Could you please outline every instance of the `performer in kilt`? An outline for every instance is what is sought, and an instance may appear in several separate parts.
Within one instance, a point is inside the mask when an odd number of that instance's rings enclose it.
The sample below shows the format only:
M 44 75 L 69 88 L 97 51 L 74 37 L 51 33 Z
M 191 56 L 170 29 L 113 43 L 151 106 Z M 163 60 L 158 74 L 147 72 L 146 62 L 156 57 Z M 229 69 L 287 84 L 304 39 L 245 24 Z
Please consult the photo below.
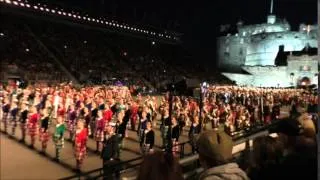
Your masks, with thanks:
M 141 118 L 138 125 L 138 135 L 140 143 L 140 147 L 142 146 L 143 142 L 142 140 L 144 131 L 146 130 L 147 126 L 146 126 L 148 121 L 147 116 L 147 114 L 144 110 L 141 115 Z
M 7 132 L 8 121 L 8 117 L 10 110 L 10 104 L 7 98 L 5 98 L 4 101 L 4 103 L 2 107 L 3 113 L 3 117 L 2 121 L 4 124 L 4 130 L 6 134 Z
M 160 128 L 161 132 L 161 136 L 163 141 L 163 148 L 167 147 L 168 141 L 167 137 L 170 121 L 169 116 L 169 112 L 166 108 L 164 111 L 164 112 L 163 116 L 162 116 Z
M 177 122 L 177 121 L 176 117 L 172 117 L 172 132 L 171 136 L 172 144 L 172 149 L 173 155 L 177 155 L 179 152 L 179 148 L 178 143 L 179 145 L 180 128 Z
M 28 108 L 26 104 L 28 102 L 24 103 L 21 105 L 20 118 L 20 125 L 22 136 L 21 140 L 19 141 L 24 142 L 25 142 L 25 139 L 27 127 L 27 123 L 28 115 L 29 113 Z
M 80 170 L 83 163 L 85 157 L 87 153 L 86 146 L 88 135 L 88 131 L 85 127 L 85 123 L 84 120 L 80 119 L 77 123 L 77 129 L 75 135 L 75 143 L 74 150 L 76 161 L 76 169 L 79 170 Z
M 123 140 L 125 136 L 126 127 L 128 122 L 129 121 L 125 120 L 124 119 L 125 114 L 123 110 L 121 110 L 117 115 L 116 129 L 115 132 L 118 137 L 118 144 L 119 142 L 118 147 L 119 145 L 117 156 L 118 160 L 120 158 L 121 148 L 123 148 Z
M 193 122 L 190 127 L 189 134 L 189 138 L 192 148 L 192 153 L 196 153 L 196 138 L 199 134 L 201 130 L 201 127 L 199 123 L 199 118 L 198 116 L 194 116 L 193 118 Z
M 61 150 L 64 146 L 64 133 L 66 128 L 64 122 L 63 123 L 63 118 L 62 116 L 58 116 L 57 118 L 57 122 L 54 133 L 53 137 L 53 141 L 55 145 L 56 153 L 56 160 L 59 161 L 60 159 L 60 154 Z
M 12 133 L 13 137 L 15 135 L 15 131 L 17 124 L 17 116 L 19 109 L 18 110 L 17 100 L 13 100 L 15 101 L 13 102 L 10 110 L 10 115 L 11 119 L 10 120 L 12 129 Z
M 75 109 L 74 105 L 70 105 L 70 107 L 68 113 L 67 124 L 69 135 L 69 140 L 73 141 L 75 130 L 76 123 L 77 113 Z
M 39 138 L 41 142 L 42 146 L 42 152 L 44 153 L 46 152 L 47 144 L 48 140 L 49 142 L 49 131 L 48 127 L 49 125 L 49 115 L 47 110 L 46 108 L 42 110 L 42 115 L 40 123 L 41 125 L 40 130 L 40 134 Z
M 95 134 L 96 148 L 96 153 L 100 152 L 100 151 L 102 144 L 102 143 L 104 139 L 104 133 L 106 125 L 106 123 L 105 119 L 104 119 L 102 114 L 102 110 L 99 110 L 98 113 L 98 115 L 95 122 L 96 122 L 95 128 L 96 127 L 95 131 L 94 135 Z
M 103 147 L 101 155 L 101 157 L 103 160 L 103 170 L 104 178 L 102 179 L 113 179 L 112 174 L 115 173 L 117 178 L 120 174 L 117 168 L 116 169 L 113 165 L 119 161 L 118 156 L 119 158 L 118 151 L 119 153 L 119 148 L 118 144 L 119 144 L 117 135 L 115 134 L 113 129 L 111 126 L 107 126 L 106 131 L 106 132 L 103 143 Z
M 145 131 L 143 132 L 142 143 L 143 141 L 142 145 L 141 150 L 142 148 L 142 153 L 145 154 L 150 153 L 148 152 L 153 152 L 153 148 L 155 139 L 155 134 L 153 130 L 152 129 L 152 124 L 149 120 L 147 123 L 147 127 Z
M 38 122 L 40 118 L 39 113 L 38 115 L 37 108 L 34 106 L 32 106 L 30 110 L 30 114 L 28 124 L 28 132 L 30 136 L 31 140 L 31 148 L 35 147 L 34 146 L 35 141 L 37 133 L 38 133 Z

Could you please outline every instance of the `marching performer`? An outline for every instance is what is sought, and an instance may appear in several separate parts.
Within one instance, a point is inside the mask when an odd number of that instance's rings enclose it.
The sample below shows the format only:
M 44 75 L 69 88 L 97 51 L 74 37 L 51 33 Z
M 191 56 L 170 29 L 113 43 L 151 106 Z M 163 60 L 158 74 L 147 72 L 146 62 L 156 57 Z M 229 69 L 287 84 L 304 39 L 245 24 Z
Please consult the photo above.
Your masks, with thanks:
M 161 136 L 163 141 L 163 148 L 167 147 L 168 141 L 167 136 L 170 122 L 169 115 L 169 111 L 166 109 L 165 109 L 163 114 L 162 116 L 160 128 L 161 132 Z
M 55 145 L 56 153 L 56 160 L 59 161 L 60 159 L 60 154 L 62 147 L 63 149 L 64 143 L 64 133 L 66 128 L 64 123 L 63 122 L 63 117 L 59 116 L 57 118 L 57 122 L 54 133 L 53 137 L 53 141 Z
M 196 151 L 196 137 L 200 134 L 201 128 L 200 124 L 199 123 L 199 118 L 198 116 L 194 116 L 193 118 L 193 122 L 190 127 L 189 134 L 189 138 L 191 143 L 192 149 L 192 153 L 195 153 Z
M 75 135 L 75 146 L 74 148 L 75 152 L 76 164 L 76 168 L 79 172 L 80 170 L 82 165 L 85 157 L 87 153 L 86 145 L 88 136 L 88 131 L 85 127 L 85 123 L 84 120 L 80 119 L 77 124 L 77 129 Z
M 2 107 L 3 113 L 3 118 L 2 120 L 4 124 L 5 132 L 6 133 L 7 133 L 7 129 L 8 123 L 7 125 L 8 121 L 8 117 L 10 110 L 10 104 L 8 99 L 6 97 L 4 100 L 4 103 Z
M 147 123 L 147 127 L 145 131 L 143 132 L 142 143 L 143 141 L 142 145 L 141 150 L 142 148 L 142 153 L 145 154 L 150 153 L 148 152 L 153 152 L 153 148 L 155 140 L 155 134 L 152 128 L 152 124 L 149 120 Z
M 179 143 L 180 129 L 176 119 L 176 117 L 172 117 L 172 132 L 171 136 L 172 144 L 172 151 L 174 155 L 178 155 L 177 154 L 179 151 L 179 147 L 178 145 Z
M 75 131 L 76 127 L 75 128 L 76 124 L 77 113 L 74 106 L 75 105 L 70 105 L 68 113 L 67 124 L 69 134 L 69 138 L 72 142 L 73 140 Z M 62 115 L 61 117 L 63 118 Z
M 40 117 L 37 111 L 37 108 L 34 106 L 32 106 L 30 112 L 30 114 L 28 124 L 28 129 L 31 140 L 31 144 L 30 147 L 33 148 L 34 146 L 35 141 L 38 130 L 38 122 Z
M 19 141 L 24 142 L 25 142 L 25 139 L 27 127 L 27 121 L 29 112 L 28 110 L 28 106 L 25 104 L 29 102 L 26 102 L 21 105 L 20 120 L 20 125 L 22 136 L 21 140 Z
M 39 137 L 42 144 L 42 152 L 44 153 L 46 152 L 47 144 L 47 143 L 49 139 L 49 132 L 48 128 L 49 122 L 49 115 L 47 110 L 46 108 L 42 110 L 42 117 L 40 122 L 41 122 L 40 132 L 40 136 Z
M 15 131 L 17 124 L 17 115 L 19 110 L 17 104 L 18 99 L 17 101 L 16 98 L 12 104 L 10 111 L 11 121 L 12 130 L 12 134 L 13 136 L 15 135 Z
M 95 121 L 96 123 L 95 128 L 96 126 L 95 132 L 94 130 L 96 145 L 96 153 L 100 152 L 100 148 L 101 150 L 102 143 L 104 139 L 104 133 L 106 125 L 106 121 L 104 119 L 102 114 L 102 110 L 99 110 L 98 113 L 98 115 Z

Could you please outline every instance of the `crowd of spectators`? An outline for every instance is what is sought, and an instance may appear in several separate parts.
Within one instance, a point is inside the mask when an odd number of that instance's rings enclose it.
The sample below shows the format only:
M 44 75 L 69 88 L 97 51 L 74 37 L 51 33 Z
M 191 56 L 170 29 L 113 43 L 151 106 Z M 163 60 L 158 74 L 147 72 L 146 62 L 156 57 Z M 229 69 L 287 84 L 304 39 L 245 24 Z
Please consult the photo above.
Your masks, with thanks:
M 179 49 L 178 46 L 163 44 L 154 40 L 149 40 L 132 37 L 104 31 L 97 29 L 79 27 L 68 24 L 53 22 L 45 20 L 35 20 L 28 18 L 7 17 L 12 21 L 7 21 L 2 28 L 1 40 L 3 41 L 1 51 L 3 52 L 2 61 L 6 65 L 17 66 L 19 70 L 25 74 L 22 78 L 30 81 L 53 80 L 63 82 L 72 79 L 66 71 L 70 72 L 77 80 L 83 84 L 101 84 L 110 85 L 120 82 L 139 92 L 149 92 L 161 89 L 171 82 L 175 79 L 183 77 L 194 78 L 213 77 L 213 82 L 221 82 L 222 76 L 218 74 L 213 75 L 196 73 L 197 72 L 202 72 L 199 67 L 187 62 L 177 65 L 180 58 L 177 54 L 172 53 L 172 49 Z
M 19 23 L 13 23 L 9 21 L 2 22 L 0 38 L 1 46 L 0 50 L 1 52 L 1 71 L 8 73 L 7 76 L 12 77 L 21 77 L 21 79 L 27 79 L 31 82 L 49 81 L 52 83 L 59 81 L 65 81 L 67 80 L 63 73 L 59 69 L 57 65 L 51 60 L 47 52 L 37 44 L 32 36 L 28 31 L 24 25 Z

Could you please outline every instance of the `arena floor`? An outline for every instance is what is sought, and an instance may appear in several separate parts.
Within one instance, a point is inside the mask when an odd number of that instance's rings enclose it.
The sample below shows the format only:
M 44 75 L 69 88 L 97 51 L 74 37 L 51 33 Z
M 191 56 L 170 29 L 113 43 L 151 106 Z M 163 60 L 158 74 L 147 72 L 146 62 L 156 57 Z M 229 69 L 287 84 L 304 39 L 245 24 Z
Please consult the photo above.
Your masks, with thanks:
M 65 141 L 65 146 L 61 154 L 61 161 L 58 163 L 53 160 L 55 153 L 53 142 L 49 141 L 46 155 L 40 155 L 41 146 L 40 142 L 36 141 L 34 150 L 27 147 L 30 143 L 30 138 L 27 136 L 25 144 L 21 143 L 18 141 L 21 137 L 21 131 L 17 127 L 16 134 L 14 137 L 3 133 L 3 125 L 1 122 L 1 131 L 0 135 L 1 145 L 1 155 L 0 159 L 1 165 L 0 179 L 8 180 L 11 179 L 57 179 L 76 174 L 74 173 L 75 166 L 75 160 L 73 154 L 72 142 Z M 129 137 L 124 139 L 124 148 L 120 157 L 122 161 L 129 160 L 141 156 L 139 146 L 137 133 L 130 130 L 128 132 Z M 94 153 L 96 146 L 95 141 L 89 138 L 88 145 L 88 155 L 83 164 L 82 171 L 85 172 L 96 169 L 101 168 L 102 162 L 98 154 Z M 154 129 L 156 134 L 155 141 L 155 148 L 159 149 L 162 144 L 162 140 L 160 135 L 159 126 L 158 124 Z M 189 127 L 186 127 L 180 139 L 180 142 L 186 142 L 188 139 L 187 135 Z M 190 153 L 192 148 L 188 145 L 184 148 L 186 153 Z M 122 175 L 129 177 L 136 172 L 128 172 Z M 282 109 L 282 117 L 287 115 L 287 109 Z M 7 132 L 11 132 L 10 127 Z M 53 132 L 53 128 L 50 128 L 51 132 Z M 68 137 L 68 132 L 64 135 Z

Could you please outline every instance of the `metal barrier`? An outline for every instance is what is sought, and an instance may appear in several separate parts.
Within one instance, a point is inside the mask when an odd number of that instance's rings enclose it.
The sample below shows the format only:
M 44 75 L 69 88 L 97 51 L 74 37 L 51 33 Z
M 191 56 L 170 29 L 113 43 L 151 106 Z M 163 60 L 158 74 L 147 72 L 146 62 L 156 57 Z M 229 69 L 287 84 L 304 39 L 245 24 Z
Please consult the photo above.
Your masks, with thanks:
M 258 129 L 253 130 L 250 132 L 234 139 L 233 155 L 236 155 L 245 150 L 248 150 L 252 145 L 253 140 L 259 137 L 268 135 L 269 133 L 268 129 L 272 127 L 273 126 L 275 126 L 279 123 L 275 123 Z M 185 145 L 190 144 L 190 140 L 185 142 L 174 145 L 176 146 L 180 146 L 180 150 L 179 155 L 181 159 L 180 158 L 179 163 L 182 167 L 183 166 L 197 162 L 199 158 L 199 154 L 195 154 L 187 157 L 186 156 L 190 154 L 185 154 Z M 112 168 L 117 169 L 119 169 L 120 174 L 124 172 L 137 167 L 141 165 L 141 161 L 138 160 L 143 160 L 143 156 L 139 156 L 141 157 L 136 158 L 126 161 L 118 163 L 112 166 Z M 76 174 L 76 175 L 60 179 L 61 180 L 70 180 L 83 178 L 86 179 L 96 179 L 100 178 L 104 176 L 103 172 L 103 168 L 99 168 L 94 170 L 83 173 Z M 193 168 L 193 170 L 188 172 L 184 174 L 185 179 L 189 178 L 195 175 L 200 172 L 201 172 L 201 168 L 199 168 L 199 163 L 195 163 L 197 167 Z M 130 164 L 137 161 L 138 161 L 140 162 L 134 164 Z M 135 177 L 133 177 L 129 179 L 135 179 Z

